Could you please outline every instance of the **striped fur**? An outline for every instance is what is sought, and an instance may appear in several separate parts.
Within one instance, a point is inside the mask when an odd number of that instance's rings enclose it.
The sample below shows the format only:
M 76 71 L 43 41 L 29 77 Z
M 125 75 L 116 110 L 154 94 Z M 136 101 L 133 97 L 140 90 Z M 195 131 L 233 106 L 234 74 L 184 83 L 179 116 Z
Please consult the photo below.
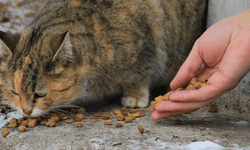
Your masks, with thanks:
M 39 116 L 49 111 L 54 108 L 68 104 L 79 98 L 83 102 L 87 99 L 101 98 L 107 95 L 119 92 L 123 92 L 122 105 L 132 107 L 147 107 L 149 96 L 149 89 L 156 86 L 167 85 L 171 80 L 188 54 L 194 42 L 202 32 L 202 22 L 204 18 L 206 6 L 206 0 L 103 0 L 54 0 L 48 2 L 29 25 L 22 33 L 20 39 L 6 33 L 1 33 L 0 40 L 0 56 L 1 64 L 0 69 L 1 79 L 0 83 L 3 93 L 17 108 L 22 113 L 33 116 Z

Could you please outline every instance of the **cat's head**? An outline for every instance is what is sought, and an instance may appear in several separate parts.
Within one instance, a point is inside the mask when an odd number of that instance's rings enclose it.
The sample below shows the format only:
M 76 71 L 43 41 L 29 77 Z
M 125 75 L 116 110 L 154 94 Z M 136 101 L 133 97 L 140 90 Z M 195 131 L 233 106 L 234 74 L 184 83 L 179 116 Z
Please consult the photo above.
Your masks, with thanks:
M 21 35 L 12 35 L 4 32 L 0 32 L 0 86 L 2 93 L 9 101 L 13 103 L 22 114 L 30 116 L 40 116 L 59 106 L 70 103 L 74 98 L 79 90 L 78 70 L 80 62 L 74 49 L 70 41 L 69 33 L 58 34 L 56 33 L 48 37 L 40 33 L 30 29 L 26 29 Z

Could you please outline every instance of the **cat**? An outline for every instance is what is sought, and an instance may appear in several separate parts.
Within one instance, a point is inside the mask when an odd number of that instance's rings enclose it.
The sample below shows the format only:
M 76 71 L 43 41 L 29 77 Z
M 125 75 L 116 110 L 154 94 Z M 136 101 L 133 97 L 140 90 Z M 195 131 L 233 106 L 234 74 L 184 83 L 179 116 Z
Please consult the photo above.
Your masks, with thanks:
M 2 93 L 9 101 L 13 103 L 22 114 L 34 117 L 43 115 L 54 109 L 68 104 L 78 100 L 83 102 L 87 99 L 96 99 L 116 93 L 122 93 L 122 97 L 121 102 L 123 106 L 132 107 L 147 107 L 149 100 L 149 90 L 155 87 L 169 84 L 189 53 L 196 39 L 200 36 L 203 31 L 203 24 L 206 11 L 207 0 L 171 0 L 53 0 L 47 2 L 41 10 L 23 32 L 19 35 L 13 35 L 3 32 L 0 33 L 0 85 Z

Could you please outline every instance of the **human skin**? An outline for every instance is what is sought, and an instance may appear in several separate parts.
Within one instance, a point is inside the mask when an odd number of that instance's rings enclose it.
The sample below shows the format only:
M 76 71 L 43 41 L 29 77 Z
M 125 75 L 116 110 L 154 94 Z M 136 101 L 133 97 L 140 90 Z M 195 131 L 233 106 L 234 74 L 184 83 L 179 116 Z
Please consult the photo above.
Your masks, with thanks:
M 150 108 L 152 112 L 151 119 L 156 120 L 194 111 L 207 105 L 212 102 L 217 98 L 222 95 L 235 88 L 243 77 L 250 69 L 250 9 L 248 9 L 243 12 L 235 16 L 221 20 L 208 29 L 203 34 L 195 43 L 189 55 L 170 84 L 171 89 L 175 90 L 179 87 L 183 87 L 187 85 L 190 80 L 194 77 L 197 77 L 199 81 L 207 75 L 211 75 L 207 83 L 207 85 L 197 90 L 181 91 L 174 91 L 170 96 L 169 101 L 164 101 L 157 103 L 154 110 Z M 205 66 L 201 66 L 204 62 Z

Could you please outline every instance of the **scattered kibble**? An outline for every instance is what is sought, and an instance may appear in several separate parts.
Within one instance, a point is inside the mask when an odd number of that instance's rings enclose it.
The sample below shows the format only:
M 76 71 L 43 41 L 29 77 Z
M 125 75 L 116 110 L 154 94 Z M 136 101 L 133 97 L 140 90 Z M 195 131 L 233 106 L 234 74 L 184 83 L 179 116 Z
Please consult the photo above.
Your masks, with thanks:
M 125 121 L 125 123 L 128 123 L 133 121 L 134 120 L 130 117 L 124 117 Z
M 1 132 L 2 136 L 5 137 L 9 134 L 8 128 L 3 128 Z
M 116 116 L 116 120 L 119 121 L 123 121 L 124 120 L 124 116 L 121 114 L 117 114 Z
M 128 112 L 126 111 L 122 111 L 122 114 L 125 116 L 129 115 L 128 114 Z
M 131 113 L 136 113 L 138 111 L 135 109 L 131 109 L 130 108 L 129 113 L 133 114 Z
M 81 108 L 77 110 L 77 114 L 84 114 L 85 113 L 85 109 L 83 108 Z
M 126 116 L 132 118 L 132 120 L 135 120 L 136 117 L 132 115 L 130 115 Z
M 67 123 L 71 123 L 75 121 L 72 119 L 67 119 L 63 122 Z
M 140 133 L 143 133 L 144 131 L 144 127 L 142 125 L 138 125 L 137 127 Z
M 24 118 L 20 118 L 19 120 L 18 118 L 18 124 L 22 124 L 22 121 L 24 121 Z
M 21 133 L 22 132 L 26 131 L 27 128 L 25 128 L 27 127 L 22 125 L 18 127 L 18 129 Z
M 116 123 L 116 125 L 114 126 L 119 127 L 123 127 L 123 124 L 121 123 Z
M 141 116 L 140 113 L 134 113 L 130 114 L 130 116 L 139 117 Z
M 58 122 L 60 118 L 59 117 L 54 115 L 55 116 L 51 116 L 51 119 L 55 121 L 56 122 Z
M 108 114 L 106 113 L 102 115 L 101 118 L 105 120 L 110 119 L 110 114 Z
M 211 104 L 209 107 L 209 112 L 211 112 L 216 113 L 217 111 L 217 106 L 215 104 Z
M 75 121 L 81 121 L 84 117 L 84 115 L 82 114 L 76 114 L 75 119 Z
M 52 127 L 56 126 L 56 124 L 55 120 L 51 119 L 48 119 L 47 123 L 46 121 L 46 126 L 48 127 Z
M 16 118 L 12 118 L 9 123 L 11 124 L 12 123 L 17 123 L 17 122 Z
M 93 117 L 97 118 L 101 117 L 102 114 L 101 113 L 97 113 L 93 115 L 95 116 Z
M 127 108 L 126 107 L 122 107 L 121 111 L 124 112 L 122 111 L 127 111 Z
M 104 120 L 104 124 L 107 125 L 112 125 L 112 120 Z
M 75 123 L 76 128 L 77 127 L 81 127 L 82 126 L 82 122 L 79 121 Z
M 8 126 L 9 128 L 13 128 L 17 126 L 17 123 L 9 123 Z
M 121 111 L 117 109 L 116 109 L 112 112 L 117 115 L 117 114 L 121 114 Z
M 21 125 L 28 126 L 29 120 L 25 120 L 23 121 L 22 121 Z
M 46 119 L 43 120 L 39 123 L 42 125 L 46 125 L 46 121 L 47 122 L 49 121 Z

